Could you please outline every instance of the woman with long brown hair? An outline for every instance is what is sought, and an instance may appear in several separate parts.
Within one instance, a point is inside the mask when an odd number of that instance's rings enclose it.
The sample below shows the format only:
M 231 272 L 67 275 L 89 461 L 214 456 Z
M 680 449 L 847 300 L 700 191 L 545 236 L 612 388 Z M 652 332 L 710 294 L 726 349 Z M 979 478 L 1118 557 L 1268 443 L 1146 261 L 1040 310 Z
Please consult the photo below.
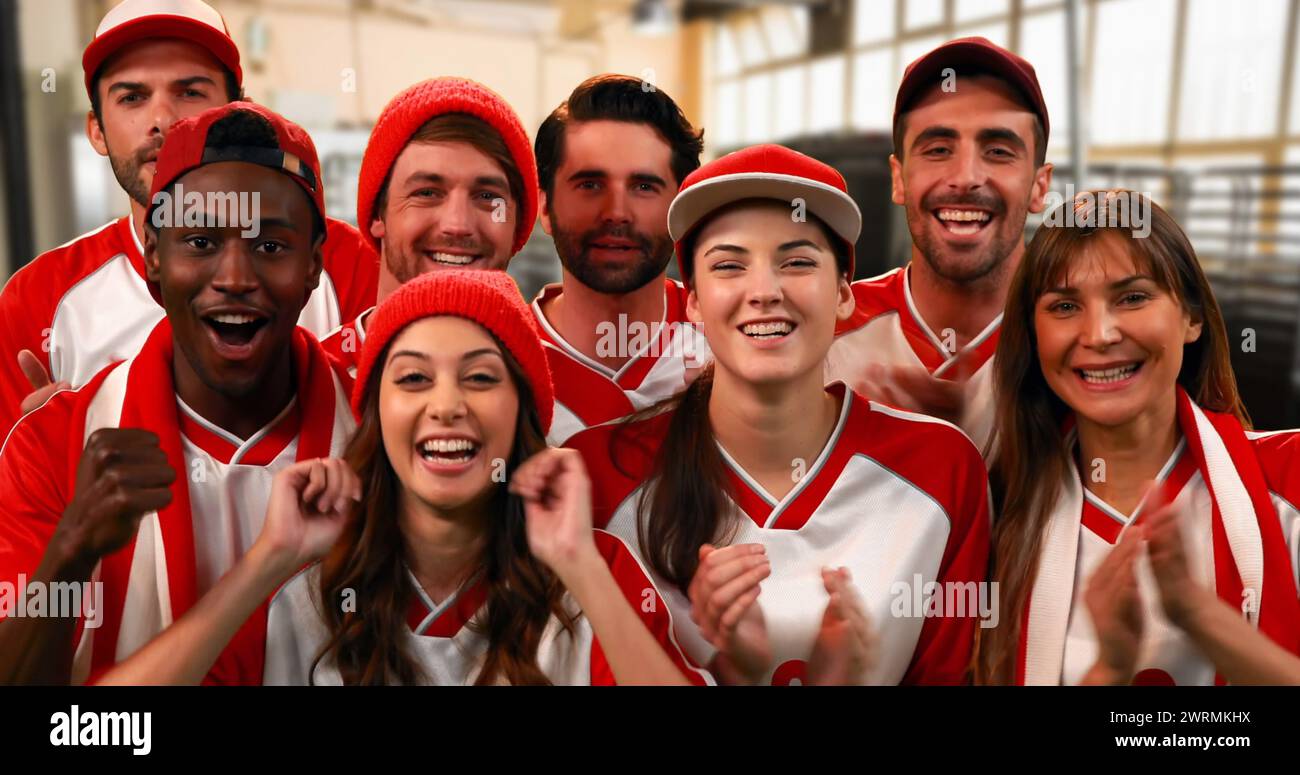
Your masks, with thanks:
M 672 640 L 670 615 L 642 570 L 618 538 L 591 528 L 590 484 L 577 453 L 547 448 L 544 439 L 553 411 L 553 390 L 536 325 L 514 282 L 503 272 L 449 270 L 412 279 L 383 302 L 371 317 L 352 403 L 360 425 L 342 460 L 314 461 L 298 465 L 276 481 L 262 534 L 253 549 L 193 611 L 104 679 L 110 682 L 191 683 L 208 674 L 209 682 L 290 684 L 473 684 L 706 683 L 706 675 L 686 662 Z M 217 653 L 247 617 L 248 621 L 219 660 Z M 278 586 L 267 611 L 253 611 Z
M 991 474 L 999 513 L 993 537 L 993 579 L 1000 584 L 1000 626 L 981 634 L 977 677 L 984 682 L 1041 684 L 1112 683 L 1214 684 L 1217 666 L 1159 602 L 1163 598 L 1141 544 L 1145 527 L 1166 511 L 1180 511 L 1187 561 L 1193 576 L 1285 650 L 1300 650 L 1300 614 L 1293 568 L 1300 483 L 1292 473 L 1300 462 L 1296 433 L 1252 434 L 1230 365 L 1230 341 L 1213 292 L 1184 233 L 1163 209 L 1133 191 L 1095 191 L 1082 194 L 1045 222 L 1031 242 L 1010 287 L 996 362 L 997 454 Z
M 707 337 L 716 361 L 676 399 L 623 423 L 593 428 L 571 439 L 592 472 L 597 523 L 625 539 L 651 570 L 673 611 L 679 639 L 694 659 L 727 683 L 958 683 L 968 674 L 978 605 L 962 600 L 962 613 L 943 609 L 940 589 L 975 593 L 986 571 L 988 533 L 987 482 L 982 459 L 970 440 L 949 423 L 867 402 L 839 384 L 823 385 L 824 364 L 837 324 L 854 311 L 849 281 L 861 217 L 838 171 L 802 154 L 770 144 L 746 149 L 711 162 L 686 178 L 668 214 L 683 279 L 689 288 L 687 312 Z

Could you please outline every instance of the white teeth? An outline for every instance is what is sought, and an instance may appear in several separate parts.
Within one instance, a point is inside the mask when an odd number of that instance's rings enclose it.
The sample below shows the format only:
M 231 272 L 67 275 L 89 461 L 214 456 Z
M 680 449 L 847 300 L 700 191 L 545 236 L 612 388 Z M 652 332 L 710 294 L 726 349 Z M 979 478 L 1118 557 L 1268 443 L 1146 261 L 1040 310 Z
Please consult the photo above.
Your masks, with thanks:
M 766 322 L 746 324 L 742 326 L 742 332 L 749 336 L 763 336 L 782 335 L 789 334 L 793 329 L 793 325 L 785 321 L 776 321 L 772 322 Z
M 427 440 L 420 445 L 421 451 L 431 453 L 449 453 L 466 451 L 470 451 L 476 449 L 477 445 L 473 442 L 467 439 L 431 439 Z
M 250 315 L 228 314 L 211 315 L 211 319 L 218 323 L 236 325 L 248 324 L 256 321 L 257 317 Z
M 947 209 L 938 210 L 938 218 L 943 221 L 963 221 L 984 222 L 990 219 L 989 213 L 982 211 Z
M 462 255 L 439 252 L 434 252 L 431 255 L 434 260 L 440 263 L 444 263 L 456 265 L 466 265 L 470 263 L 474 260 L 475 256 L 469 255 Z
M 1135 372 L 1140 364 L 1135 363 L 1124 366 L 1100 370 L 1079 369 L 1079 371 L 1087 382 L 1104 384 L 1119 381 L 1127 378 Z

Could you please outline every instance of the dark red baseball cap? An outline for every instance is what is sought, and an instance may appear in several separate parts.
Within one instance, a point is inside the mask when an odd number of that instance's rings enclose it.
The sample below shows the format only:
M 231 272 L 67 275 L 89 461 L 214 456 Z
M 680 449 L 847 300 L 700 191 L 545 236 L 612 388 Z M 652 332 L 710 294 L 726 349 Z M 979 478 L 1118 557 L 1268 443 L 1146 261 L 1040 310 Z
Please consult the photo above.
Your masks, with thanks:
M 1042 123 L 1045 143 L 1050 134 L 1048 112 L 1034 68 L 1028 61 L 982 37 L 967 37 L 946 42 L 912 62 L 906 69 L 897 93 L 893 121 L 895 127 L 914 101 L 930 88 L 942 82 L 945 76 L 945 69 L 951 68 L 959 78 L 965 72 L 977 71 L 999 77 L 1018 90 L 1029 109 L 1038 116 Z
M 88 94 L 92 95 L 92 81 L 98 69 L 107 59 L 127 45 L 149 38 L 176 38 L 196 43 L 205 49 L 234 74 L 236 81 L 242 85 L 242 72 L 239 52 L 220 13 L 201 0 L 125 0 L 111 9 L 101 21 L 92 40 L 83 53 L 83 73 Z

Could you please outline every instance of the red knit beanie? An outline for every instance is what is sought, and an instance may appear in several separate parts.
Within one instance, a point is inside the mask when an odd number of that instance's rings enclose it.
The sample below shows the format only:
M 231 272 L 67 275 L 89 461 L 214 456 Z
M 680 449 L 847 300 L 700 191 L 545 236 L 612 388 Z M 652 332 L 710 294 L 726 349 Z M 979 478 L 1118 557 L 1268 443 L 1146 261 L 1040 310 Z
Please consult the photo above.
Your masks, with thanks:
M 396 336 L 411 323 L 427 317 L 450 315 L 474 321 L 493 334 L 519 363 L 531 389 L 544 434 L 549 432 L 554 410 L 554 390 L 550 372 L 535 318 L 513 279 L 505 271 L 450 269 L 420 275 L 404 284 L 377 306 L 368 322 L 351 402 L 354 414 L 360 420 L 363 394 L 376 361 Z
M 373 129 L 361 164 L 358 187 L 357 226 L 365 238 L 378 252 L 380 243 L 369 233 L 376 200 L 393 165 L 415 132 L 435 116 L 452 113 L 464 113 L 483 120 L 501 136 L 522 179 L 523 195 L 511 254 L 517 253 L 528 240 L 537 217 L 538 201 L 537 171 L 532 146 L 518 116 L 502 97 L 479 83 L 462 78 L 442 77 L 417 83 L 395 96 L 385 107 Z

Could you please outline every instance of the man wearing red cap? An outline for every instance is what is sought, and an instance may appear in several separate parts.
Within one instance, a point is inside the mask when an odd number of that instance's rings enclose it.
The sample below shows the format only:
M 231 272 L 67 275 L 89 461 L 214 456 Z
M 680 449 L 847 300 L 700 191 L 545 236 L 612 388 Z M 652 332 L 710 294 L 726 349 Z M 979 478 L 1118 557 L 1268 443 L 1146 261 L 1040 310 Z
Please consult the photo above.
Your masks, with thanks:
M 13 275 L 0 294 L 0 441 L 19 418 L 61 388 L 81 386 L 107 364 L 134 355 L 163 314 L 146 289 L 142 244 L 147 197 L 161 143 L 174 122 L 241 97 L 242 70 L 238 51 L 220 14 L 200 0 L 125 0 L 107 13 L 83 55 L 84 80 L 93 107 L 86 119 L 87 136 L 98 154 L 108 157 L 119 184 L 131 199 L 131 213 L 38 257 Z M 353 317 L 373 302 L 377 278 L 376 257 L 351 225 L 328 218 L 322 278 L 298 322 L 320 337 Z
M 665 275 L 674 247 L 667 230 L 667 210 L 683 179 L 698 167 L 703 138 L 668 95 L 650 84 L 628 76 L 604 75 L 585 80 L 541 125 L 535 143 L 542 197 L 541 216 L 544 229 L 553 236 L 563 270 L 563 282 L 545 287 L 532 305 L 541 327 L 557 389 L 556 418 L 547 440 L 558 446 L 579 430 L 625 416 L 669 397 L 685 387 L 708 358 L 707 344 L 685 316 L 685 288 Z
M 955 421 L 984 450 L 993 424 L 992 364 L 1007 287 L 1024 251 L 1024 229 L 1027 212 L 1042 212 L 1053 166 L 1045 162 L 1049 118 L 1032 65 L 981 37 L 949 41 L 908 66 L 897 94 L 893 129 L 894 153 L 890 158 L 893 202 L 904 207 L 913 244 L 910 266 L 853 284 L 857 307 L 854 317 L 840 326 L 827 363 L 827 381 L 842 380 L 865 396 Z
M 0 683 L 80 681 L 94 676 L 144 644 L 184 612 L 246 552 L 259 531 L 273 475 L 295 461 L 337 456 L 354 426 L 345 388 L 319 344 L 296 323 L 321 279 L 326 230 L 320 164 L 307 132 L 263 107 L 235 101 L 174 124 L 159 155 L 149 198 L 143 256 L 148 291 L 166 313 L 132 359 L 106 367 L 78 391 L 59 391 L 17 422 L 0 457 L 0 579 L 19 588 L 102 582 L 93 615 L 0 613 Z M 212 202 L 251 198 L 258 210 L 255 228 L 215 210 Z M 166 205 L 183 191 L 187 209 L 191 200 L 208 202 L 176 224 Z
M 402 284 L 425 272 L 451 268 L 502 270 L 528 240 L 537 217 L 537 174 L 532 149 L 521 121 L 504 99 L 487 87 L 467 79 L 444 77 L 423 81 L 401 92 L 383 109 L 369 140 L 360 169 L 357 221 L 370 245 L 381 254 L 377 301 L 382 301 Z M 371 308 L 324 339 L 322 345 L 354 376 Z

